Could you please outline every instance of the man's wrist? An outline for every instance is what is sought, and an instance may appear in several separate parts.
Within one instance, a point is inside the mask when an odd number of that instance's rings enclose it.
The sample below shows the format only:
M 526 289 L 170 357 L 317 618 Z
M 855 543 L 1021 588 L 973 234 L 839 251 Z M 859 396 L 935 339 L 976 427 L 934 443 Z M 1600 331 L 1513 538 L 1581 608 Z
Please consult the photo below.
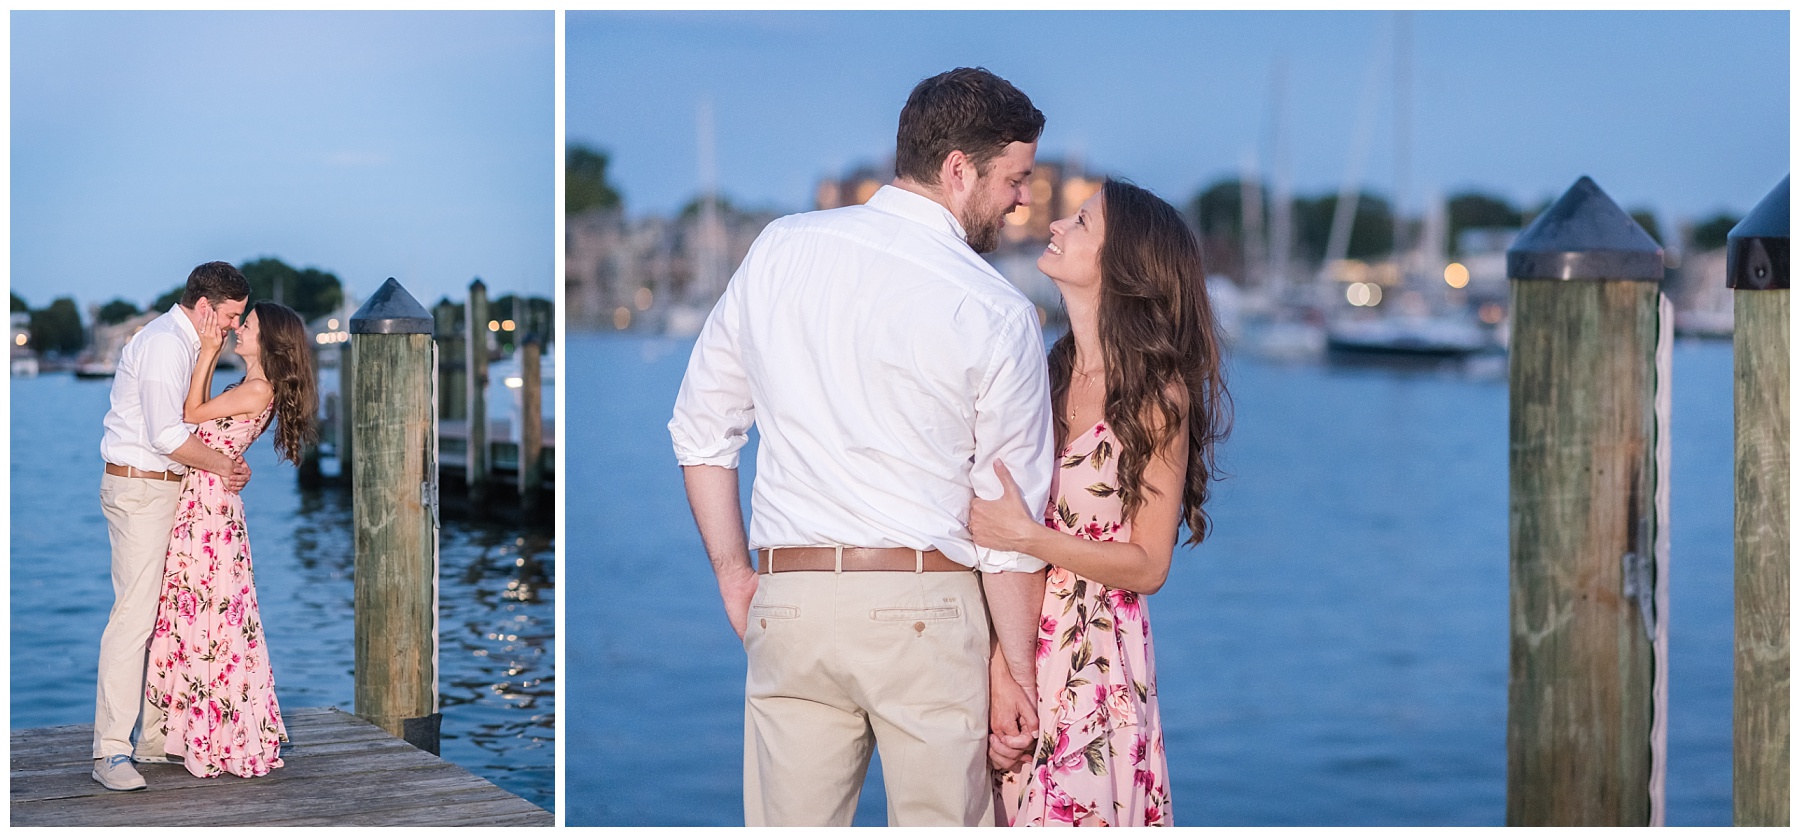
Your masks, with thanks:
M 756 572 L 747 560 L 741 563 L 726 563 L 716 564 L 718 581 L 722 585 L 740 585 L 754 579 Z

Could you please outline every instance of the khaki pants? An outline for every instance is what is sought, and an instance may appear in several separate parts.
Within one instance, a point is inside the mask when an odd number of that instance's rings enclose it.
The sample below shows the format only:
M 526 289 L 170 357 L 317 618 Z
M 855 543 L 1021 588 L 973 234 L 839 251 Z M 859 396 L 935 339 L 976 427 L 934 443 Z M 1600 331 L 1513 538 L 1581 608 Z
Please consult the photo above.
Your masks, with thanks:
M 115 600 L 101 639 L 98 670 L 93 758 L 133 753 L 131 734 L 143 713 L 137 752 L 162 755 L 162 712 L 145 699 L 145 676 L 148 645 L 153 630 L 164 573 L 164 562 L 180 494 L 179 482 L 102 475 L 100 497 L 112 548 L 111 571 Z
M 978 579 L 973 572 L 779 572 L 762 576 L 751 606 L 745 640 L 748 662 L 746 688 L 745 821 L 750 826 L 850 825 L 873 747 L 880 748 L 891 826 L 992 825 L 993 795 L 986 763 L 988 622 Z

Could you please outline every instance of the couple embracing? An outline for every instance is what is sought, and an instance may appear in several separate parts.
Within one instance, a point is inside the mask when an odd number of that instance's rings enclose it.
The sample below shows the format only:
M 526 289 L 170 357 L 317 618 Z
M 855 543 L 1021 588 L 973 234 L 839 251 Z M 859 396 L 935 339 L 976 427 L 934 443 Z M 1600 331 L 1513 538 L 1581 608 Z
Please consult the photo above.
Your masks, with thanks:
M 1071 329 L 1046 354 L 1036 308 L 977 254 L 994 249 L 1007 213 L 1030 202 L 1029 177 L 1045 119 L 1025 94 L 988 70 L 960 68 L 920 82 L 899 115 L 895 179 L 860 206 L 790 216 L 771 223 L 752 247 L 698 337 L 669 426 L 693 511 L 731 623 L 746 647 L 745 808 L 747 825 L 849 825 L 873 747 L 880 750 L 892 825 L 1170 825 L 1169 786 L 1144 596 L 1162 587 L 1182 524 L 1196 543 L 1209 531 L 1203 505 L 1230 412 L 1197 240 L 1173 207 L 1141 188 L 1111 179 L 1070 217 L 1057 221 L 1038 265 L 1063 294 Z M 760 432 L 749 532 L 742 525 L 736 464 L 752 423 Z
M 282 765 L 278 749 L 287 738 L 278 706 L 256 598 L 241 491 L 252 475 L 243 455 L 273 421 L 278 456 L 296 463 L 315 432 L 316 388 L 304 324 L 297 312 L 270 301 L 247 307 L 250 285 L 236 267 L 212 261 L 192 270 L 179 303 L 137 332 L 121 350 L 100 446 L 106 463 L 99 494 L 111 544 L 111 570 L 115 599 L 100 645 L 92 777 L 110 790 L 140 790 L 147 785 L 133 763 L 182 763 L 194 776 L 261 776 Z M 246 377 L 214 397 L 211 392 L 213 374 L 227 335 L 234 332 Z

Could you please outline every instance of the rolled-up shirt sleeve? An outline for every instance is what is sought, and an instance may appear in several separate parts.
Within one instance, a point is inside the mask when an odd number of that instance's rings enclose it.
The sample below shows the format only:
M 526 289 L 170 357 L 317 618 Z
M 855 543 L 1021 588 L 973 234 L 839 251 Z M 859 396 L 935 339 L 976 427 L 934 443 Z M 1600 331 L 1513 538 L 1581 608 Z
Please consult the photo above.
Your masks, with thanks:
M 1054 465 L 1054 435 L 1049 383 L 1041 333 L 1034 311 L 1028 309 L 1022 317 L 1016 318 L 996 340 L 987 378 L 977 394 L 975 404 L 975 452 L 971 482 L 976 496 L 992 499 L 1003 493 L 992 463 L 1003 461 L 1019 487 L 1030 514 L 1039 518 L 1046 507 Z M 977 569 L 984 572 L 1032 572 L 1047 566 L 1043 561 L 1025 554 L 977 547 Z
M 755 412 L 742 354 L 742 298 L 747 274 L 759 261 L 754 245 L 710 314 L 697 339 L 676 399 L 673 417 L 668 425 L 677 459 L 681 466 L 708 465 L 737 468 L 740 449 L 747 443 Z
M 185 360 L 189 354 L 176 334 L 164 333 L 151 336 L 141 355 L 143 360 L 137 376 L 138 397 L 149 447 L 163 456 L 168 456 L 185 443 L 192 433 L 193 426 L 183 422 L 184 404 L 193 369 Z

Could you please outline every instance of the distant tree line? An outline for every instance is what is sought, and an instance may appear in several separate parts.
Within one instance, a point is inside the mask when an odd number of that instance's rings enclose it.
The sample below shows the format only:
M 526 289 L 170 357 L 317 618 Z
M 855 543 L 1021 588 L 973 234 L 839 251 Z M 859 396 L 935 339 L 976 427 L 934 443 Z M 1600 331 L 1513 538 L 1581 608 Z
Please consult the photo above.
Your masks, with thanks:
M 1219 180 L 1199 190 L 1185 207 L 1204 239 L 1212 271 L 1241 276 L 1243 236 L 1242 213 L 1243 184 L 1236 178 Z M 617 209 L 623 205 L 622 195 L 608 177 L 610 157 L 606 151 L 577 143 L 565 148 L 565 214 L 570 217 L 591 210 Z M 1546 202 L 1523 208 L 1505 198 L 1472 189 L 1451 195 L 1447 202 L 1447 235 L 1452 257 L 1460 257 L 1458 239 L 1464 230 L 1478 228 L 1520 229 L 1547 206 Z M 1365 191 L 1359 193 L 1347 248 L 1347 257 L 1364 259 L 1388 255 L 1395 247 L 1395 226 L 1391 204 L 1385 196 Z M 1338 202 L 1337 193 L 1292 197 L 1293 258 L 1315 262 L 1323 260 Z M 1720 248 L 1740 216 L 1720 212 L 1693 226 L 1690 246 L 1699 251 Z M 1664 233 L 1653 212 L 1640 207 L 1629 213 L 1660 244 Z M 1268 235 L 1273 200 L 1265 185 L 1258 188 L 1264 210 L 1264 236 Z M 1415 243 L 1420 232 L 1418 219 L 1405 219 L 1404 240 Z M 698 196 L 681 209 L 682 218 L 697 213 L 700 201 Z M 721 197 L 721 211 L 736 209 Z
M 1692 230 L 1693 245 L 1696 251 L 1708 251 L 1726 246 L 1728 233 L 1742 219 L 1738 216 L 1720 213 L 1696 225 Z
M 623 206 L 623 199 L 619 190 L 608 178 L 610 159 L 608 152 L 580 144 L 574 144 L 566 147 L 565 164 L 565 215 L 571 217 L 592 210 L 614 210 Z M 734 204 L 728 196 L 716 195 L 717 207 L 722 216 L 762 211 Z M 696 195 L 678 211 L 677 217 L 684 220 L 691 219 L 700 213 L 704 196 Z
M 591 210 L 619 209 L 622 203 L 621 195 L 608 178 L 609 155 L 604 151 L 579 144 L 567 146 L 565 157 L 565 215 L 572 216 Z
M 251 287 L 251 301 L 276 300 L 293 308 L 309 321 L 337 310 L 343 300 L 342 284 L 334 274 L 314 268 L 296 270 L 276 258 L 264 257 L 239 265 Z M 11 296 L 12 311 L 30 314 L 30 345 L 40 352 L 73 355 L 87 346 L 89 336 L 76 301 L 71 297 L 58 297 L 43 309 L 34 309 L 14 292 Z M 148 309 L 140 309 L 134 302 L 117 297 L 98 307 L 93 313 L 97 324 L 112 325 L 124 322 L 147 311 L 164 312 L 179 302 L 185 287 L 185 280 L 154 300 Z
M 334 312 L 343 304 L 342 283 L 335 274 L 310 267 L 300 271 L 273 257 L 262 257 L 237 266 L 251 286 L 251 302 L 272 300 L 293 308 L 306 322 Z M 185 280 L 156 299 L 149 310 L 164 311 L 179 302 L 185 287 Z
M 86 337 L 78 307 L 72 297 L 58 297 L 43 309 L 33 309 L 15 293 L 11 295 L 12 312 L 26 312 L 29 316 L 29 345 L 38 352 L 73 355 L 86 345 Z
M 1185 209 L 1203 237 L 1209 272 L 1243 276 L 1243 182 L 1234 178 L 1217 181 L 1199 190 Z M 1548 205 L 1521 207 L 1504 198 L 1477 191 L 1465 191 L 1450 196 L 1447 202 L 1447 242 L 1453 258 L 1460 257 L 1458 239 L 1464 230 L 1480 228 L 1521 229 Z M 1395 224 L 1390 202 L 1379 194 L 1360 192 L 1348 244 L 1347 258 L 1374 259 L 1391 253 L 1395 245 Z M 1294 196 L 1292 202 L 1293 259 L 1316 262 L 1324 259 L 1339 197 L 1334 193 L 1315 196 Z M 1693 226 L 1689 245 L 1698 252 L 1725 246 L 1727 234 L 1740 217 L 1720 212 Z M 1653 212 L 1639 207 L 1629 213 L 1658 244 L 1663 243 L 1663 231 Z M 1258 190 L 1264 210 L 1263 233 L 1266 241 L 1273 216 L 1271 194 L 1260 184 Z M 1407 242 L 1416 243 L 1421 230 L 1418 219 L 1404 219 L 1402 232 Z

